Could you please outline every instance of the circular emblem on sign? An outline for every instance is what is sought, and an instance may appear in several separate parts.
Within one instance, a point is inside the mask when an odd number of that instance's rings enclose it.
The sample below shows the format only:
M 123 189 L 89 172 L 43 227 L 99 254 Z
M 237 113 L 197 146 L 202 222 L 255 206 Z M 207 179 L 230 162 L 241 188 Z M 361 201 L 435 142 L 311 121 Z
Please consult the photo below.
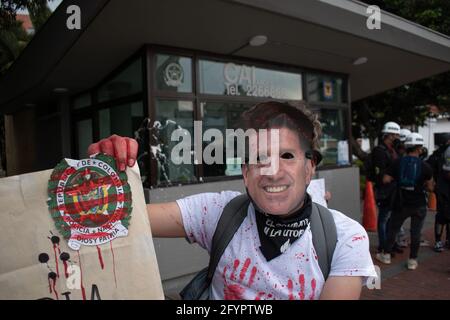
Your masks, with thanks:
M 64 159 L 53 169 L 48 185 L 48 207 L 56 226 L 64 238 L 68 240 L 69 247 L 75 250 L 79 249 L 81 245 L 99 245 L 110 241 L 118 237 L 127 236 L 129 221 L 131 217 L 132 202 L 130 189 L 125 172 L 118 172 L 114 158 L 103 154 L 99 154 L 91 158 L 80 160 Z
M 164 79 L 165 83 L 169 86 L 177 87 L 182 84 L 184 76 L 183 68 L 182 67 L 179 63 L 173 62 L 166 66 L 164 73 Z

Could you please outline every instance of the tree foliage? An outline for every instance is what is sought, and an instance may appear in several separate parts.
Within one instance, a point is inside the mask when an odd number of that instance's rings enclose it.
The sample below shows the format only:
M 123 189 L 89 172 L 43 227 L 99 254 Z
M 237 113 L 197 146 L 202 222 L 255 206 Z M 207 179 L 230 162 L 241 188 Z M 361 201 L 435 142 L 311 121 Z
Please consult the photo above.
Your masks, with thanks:
M 30 16 L 31 21 L 36 32 L 45 22 L 51 14 L 51 12 L 47 5 L 47 0 L 1 0 L 0 5 L 0 76 L 5 73 L 17 58 L 30 40 L 32 36 L 27 33 L 22 26 L 22 22 L 15 19 L 16 15 L 19 10 L 27 9 Z M 0 114 L 0 177 L 4 175 L 6 158 L 5 151 L 5 131 L 4 116 Z
M 430 114 L 427 105 L 435 105 L 443 112 L 450 112 L 450 72 L 447 72 L 384 92 L 380 94 L 357 101 L 352 104 L 352 128 L 354 137 L 367 137 L 372 141 L 376 138 L 385 122 L 394 121 L 403 126 L 409 125 L 416 126 L 422 126 L 425 120 Z M 377 5 L 382 9 L 446 35 L 450 35 L 450 0 L 374 0 L 366 3 L 372 5 Z M 354 148 L 356 155 L 361 158 L 364 154 Z

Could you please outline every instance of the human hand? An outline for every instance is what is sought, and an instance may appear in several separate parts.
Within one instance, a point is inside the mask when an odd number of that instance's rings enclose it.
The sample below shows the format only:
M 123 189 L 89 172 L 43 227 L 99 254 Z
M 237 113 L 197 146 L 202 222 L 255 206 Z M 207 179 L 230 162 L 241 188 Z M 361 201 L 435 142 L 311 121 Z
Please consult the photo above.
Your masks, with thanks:
M 137 156 L 138 149 L 138 145 L 137 141 L 131 138 L 127 137 L 122 137 L 117 135 L 113 135 L 109 137 L 92 144 L 88 148 L 88 155 L 99 153 L 104 153 L 108 155 L 113 156 L 116 160 L 117 164 L 117 168 L 121 171 L 125 171 L 127 165 L 131 167 L 135 164 Z

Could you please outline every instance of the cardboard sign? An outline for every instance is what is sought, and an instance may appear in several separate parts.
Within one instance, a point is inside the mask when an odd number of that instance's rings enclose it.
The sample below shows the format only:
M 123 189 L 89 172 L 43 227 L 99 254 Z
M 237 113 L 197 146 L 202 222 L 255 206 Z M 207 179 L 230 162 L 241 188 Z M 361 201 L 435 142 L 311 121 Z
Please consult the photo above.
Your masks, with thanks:
M 325 207 L 328 207 L 327 203 L 325 199 L 325 191 L 326 193 L 325 186 L 325 180 L 322 178 L 318 179 L 312 179 L 307 189 L 308 194 L 310 194 L 312 201 L 317 203 Z
M 138 166 L 127 169 L 128 182 L 131 188 L 132 202 L 132 217 L 127 223 L 127 234 L 105 242 L 99 241 L 93 245 L 81 245 L 78 250 L 73 250 L 57 227 L 47 205 L 48 195 L 48 184 L 52 170 L 27 174 L 0 179 L 0 257 L 0 299 L 58 299 L 62 300 L 101 299 L 164 299 L 161 281 L 155 253 Z

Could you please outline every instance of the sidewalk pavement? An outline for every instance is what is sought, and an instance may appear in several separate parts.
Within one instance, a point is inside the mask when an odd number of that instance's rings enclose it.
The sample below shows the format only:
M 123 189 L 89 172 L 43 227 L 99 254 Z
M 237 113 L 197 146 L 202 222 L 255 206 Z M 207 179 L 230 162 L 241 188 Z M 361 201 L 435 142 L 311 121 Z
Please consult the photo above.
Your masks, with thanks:
M 376 252 L 378 241 L 376 233 L 369 233 L 370 242 L 372 257 L 374 264 L 379 266 L 381 271 L 381 289 L 369 289 L 364 286 L 361 296 L 362 300 L 428 299 L 434 300 L 445 299 L 450 299 L 450 250 L 446 248 L 445 252 L 437 253 L 433 251 L 434 241 L 434 220 L 435 214 L 433 211 L 429 211 L 426 218 L 424 227 L 422 231 L 422 239 L 429 241 L 429 246 L 420 246 L 418 259 L 419 265 L 417 269 L 413 271 L 406 269 L 406 262 L 409 256 L 409 247 L 405 248 L 403 254 L 397 254 L 393 257 L 391 265 L 385 265 L 375 259 Z M 404 225 L 406 234 L 409 239 L 409 218 Z

